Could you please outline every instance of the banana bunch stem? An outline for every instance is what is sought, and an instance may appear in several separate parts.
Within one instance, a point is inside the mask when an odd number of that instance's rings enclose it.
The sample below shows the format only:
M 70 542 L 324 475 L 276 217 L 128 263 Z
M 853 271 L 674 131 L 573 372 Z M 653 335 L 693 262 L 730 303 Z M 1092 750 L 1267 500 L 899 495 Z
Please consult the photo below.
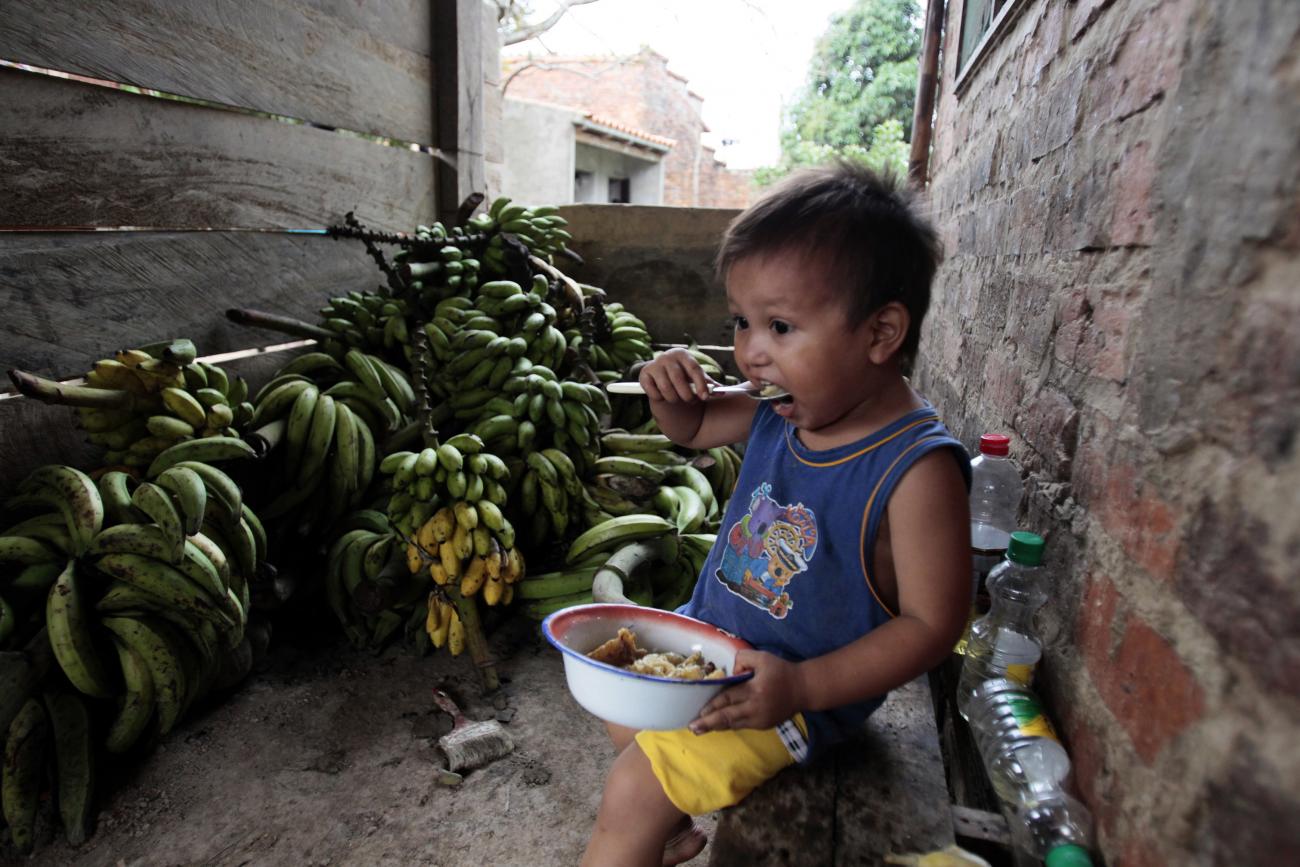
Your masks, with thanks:
M 449 598 L 455 606 L 466 633 L 466 643 L 472 659 L 479 673 L 485 695 L 499 690 L 500 683 L 494 660 L 491 654 L 478 612 L 478 604 L 475 598 L 464 596 L 454 584 L 448 584 L 443 588 Z
M 66 385 L 13 368 L 8 374 L 21 394 L 48 404 L 59 404 L 89 408 L 116 409 L 130 410 L 134 403 L 134 394 L 125 390 Z
M 279 444 L 283 438 L 287 427 L 287 418 L 281 417 L 269 423 L 246 435 L 246 439 L 251 442 L 261 455 L 266 455 L 273 451 Z
M 238 324 L 264 328 L 289 335 L 323 341 L 338 339 L 334 331 L 295 318 L 244 308 L 231 308 L 226 311 L 226 315 L 229 320 Z
M 631 542 L 619 548 L 595 574 L 592 584 L 592 598 L 597 602 L 629 604 L 636 604 L 624 594 L 624 582 L 628 581 L 636 570 L 656 559 L 662 550 L 658 540 Z
M 566 299 L 576 314 L 580 314 L 584 308 L 584 296 L 582 290 L 574 280 L 546 261 L 535 255 L 529 255 L 529 262 L 538 269 L 559 282 L 564 289 Z

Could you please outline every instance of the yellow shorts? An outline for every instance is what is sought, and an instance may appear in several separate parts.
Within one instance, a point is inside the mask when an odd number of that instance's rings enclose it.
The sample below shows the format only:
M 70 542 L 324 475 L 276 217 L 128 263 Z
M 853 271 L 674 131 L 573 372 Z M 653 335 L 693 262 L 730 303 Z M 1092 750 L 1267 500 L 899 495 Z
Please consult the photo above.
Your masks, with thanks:
M 780 728 L 712 731 L 698 736 L 687 729 L 637 732 L 636 743 L 651 762 L 653 771 L 670 801 L 687 815 L 703 815 L 738 803 L 752 791 L 806 753 L 807 726 L 800 714 L 792 719 L 796 731 L 787 723 Z

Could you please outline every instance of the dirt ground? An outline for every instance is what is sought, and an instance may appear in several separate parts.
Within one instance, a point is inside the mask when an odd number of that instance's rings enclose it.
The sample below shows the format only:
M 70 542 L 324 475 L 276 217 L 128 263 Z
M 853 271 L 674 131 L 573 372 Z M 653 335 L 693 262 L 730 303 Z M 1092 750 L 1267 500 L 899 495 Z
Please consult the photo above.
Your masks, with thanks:
M 570 867 L 578 862 L 595 815 L 604 774 L 613 754 L 599 722 L 580 708 L 567 693 L 560 656 L 540 636 L 536 624 L 518 617 L 491 635 L 504 685 L 496 701 L 482 698 L 467 655 L 454 660 L 442 652 L 419 658 L 401 649 L 377 655 L 340 646 L 312 646 L 300 636 L 277 636 L 259 669 L 239 689 L 187 718 L 141 763 L 101 774 L 100 809 L 93 837 L 75 850 L 42 823 L 35 855 L 19 863 L 42 865 L 393 865 Z M 484 768 L 467 772 L 457 786 L 436 781 L 446 762 L 436 743 L 451 721 L 433 706 L 429 693 L 439 684 L 450 692 L 470 719 L 500 718 L 517 743 L 513 753 Z M 691 864 L 708 863 L 708 849 Z

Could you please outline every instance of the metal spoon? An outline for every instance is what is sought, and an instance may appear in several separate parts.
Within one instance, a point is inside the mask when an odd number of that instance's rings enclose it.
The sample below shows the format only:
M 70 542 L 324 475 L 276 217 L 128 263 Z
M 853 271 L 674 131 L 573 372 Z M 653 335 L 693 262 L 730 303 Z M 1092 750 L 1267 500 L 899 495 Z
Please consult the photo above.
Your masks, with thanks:
M 789 393 L 784 389 L 774 386 L 761 386 L 752 382 L 746 382 L 733 385 L 709 385 L 709 396 L 744 395 L 756 400 L 772 400 L 787 397 Z M 639 382 L 609 382 L 605 387 L 607 392 L 613 394 L 638 395 L 644 395 L 645 391 Z M 766 388 L 771 393 L 763 393 Z

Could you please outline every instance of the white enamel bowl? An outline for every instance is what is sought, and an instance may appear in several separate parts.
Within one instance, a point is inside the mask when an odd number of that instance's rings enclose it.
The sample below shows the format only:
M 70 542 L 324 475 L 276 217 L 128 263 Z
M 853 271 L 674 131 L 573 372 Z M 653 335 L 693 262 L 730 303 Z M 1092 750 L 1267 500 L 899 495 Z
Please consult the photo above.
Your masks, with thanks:
M 586 654 L 617 634 L 620 627 L 628 627 L 636 636 L 637 646 L 655 652 L 674 652 L 686 655 L 699 649 L 705 660 L 732 673 L 737 651 L 751 647 L 748 643 L 706 623 L 670 611 L 625 604 L 588 604 L 567 608 L 549 615 L 541 624 L 546 639 L 562 653 L 568 688 L 578 704 L 600 719 L 637 729 L 664 730 L 682 728 L 696 718 L 701 708 L 723 688 L 751 678 L 752 672 L 711 680 L 691 681 L 638 674 L 590 659 Z

